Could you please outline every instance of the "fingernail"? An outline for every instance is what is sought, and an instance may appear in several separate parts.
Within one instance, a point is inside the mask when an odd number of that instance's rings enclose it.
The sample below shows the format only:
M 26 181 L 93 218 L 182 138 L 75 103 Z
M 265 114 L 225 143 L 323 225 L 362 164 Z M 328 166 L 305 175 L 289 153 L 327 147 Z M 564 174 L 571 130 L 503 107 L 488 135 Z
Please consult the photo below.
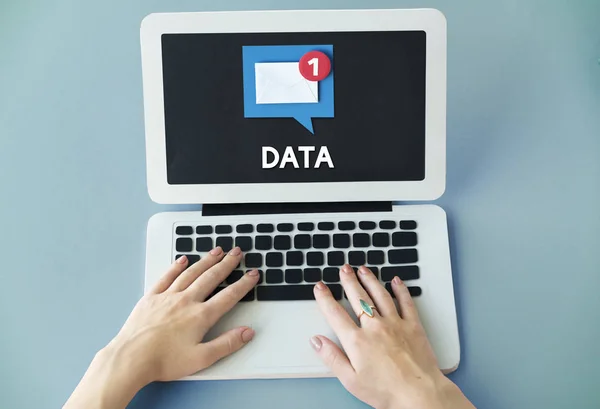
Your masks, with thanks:
M 237 256 L 241 254 L 241 250 L 240 247 L 235 247 L 228 253 L 233 256 Z
M 210 254 L 216 256 L 222 253 L 222 248 L 220 247 L 214 247 L 210 252 Z
M 323 282 L 319 282 L 316 284 L 316 288 L 320 290 L 325 290 L 326 287 L 324 283 Z
M 348 265 L 344 265 L 341 269 L 342 272 L 348 274 L 354 273 L 353 272 L 352 268 Z
M 311 347 L 312 346 L 316 351 L 320 351 L 320 350 L 322 346 L 322 342 L 319 337 L 314 336 L 310 338 Z
M 183 264 L 187 261 L 187 257 L 184 255 L 180 257 L 175 261 L 179 264 Z
M 360 266 L 359 268 L 359 272 L 363 275 L 369 274 L 368 273 L 368 271 L 366 267 L 364 266 Z
M 255 269 L 248 272 L 249 277 L 250 276 L 258 276 L 259 274 L 258 270 Z
M 243 342 L 246 343 L 252 340 L 255 334 L 255 332 L 254 330 L 250 328 L 246 328 L 242 333 L 241 337 L 242 337 Z
M 401 285 L 402 282 L 401 281 L 398 276 L 395 276 L 393 279 L 393 283 L 396 285 Z

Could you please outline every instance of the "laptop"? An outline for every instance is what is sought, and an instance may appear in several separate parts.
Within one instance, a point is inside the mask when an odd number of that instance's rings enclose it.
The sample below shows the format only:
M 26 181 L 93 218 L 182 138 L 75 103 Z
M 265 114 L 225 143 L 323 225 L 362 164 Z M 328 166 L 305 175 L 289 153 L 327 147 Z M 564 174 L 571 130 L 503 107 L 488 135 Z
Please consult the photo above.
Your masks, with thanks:
M 310 346 L 309 337 L 319 333 L 339 342 L 318 309 L 311 289 L 322 280 L 354 318 L 338 278 L 342 264 L 369 266 L 389 290 L 392 278 L 399 275 L 409 287 L 442 370 L 449 373 L 459 365 L 460 351 L 445 211 L 433 204 L 395 205 L 399 201 L 433 201 L 444 193 L 446 160 L 446 20 L 439 11 L 428 9 L 404 10 L 335 10 L 212 12 L 151 14 L 141 22 L 141 38 L 148 188 L 151 199 L 160 204 L 202 204 L 202 211 L 162 212 L 151 217 L 147 229 L 145 287 L 148 291 L 178 256 L 185 255 L 194 263 L 216 245 L 227 251 L 238 244 L 245 253 L 243 262 L 215 292 L 238 280 L 248 269 L 259 269 L 261 282 L 208 333 L 207 340 L 235 326 L 247 325 L 257 330 L 254 340 L 238 352 L 207 369 L 184 379 L 218 379 L 332 377 Z

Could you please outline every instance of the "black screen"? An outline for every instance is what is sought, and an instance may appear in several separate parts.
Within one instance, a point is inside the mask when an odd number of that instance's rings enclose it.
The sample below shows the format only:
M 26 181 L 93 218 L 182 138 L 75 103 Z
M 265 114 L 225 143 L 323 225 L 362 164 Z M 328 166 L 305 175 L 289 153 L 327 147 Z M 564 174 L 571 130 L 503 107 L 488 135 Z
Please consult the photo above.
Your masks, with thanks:
M 201 184 L 311 182 L 391 181 L 417 181 L 425 178 L 425 109 L 426 33 L 421 31 L 394 32 L 167 34 L 162 36 L 167 173 L 169 184 Z M 313 118 L 314 134 L 292 118 L 244 118 L 243 46 L 269 45 L 321 44 L 333 45 L 332 71 L 334 80 L 334 118 Z M 300 167 L 296 168 L 288 164 L 267 169 L 262 168 L 262 150 L 264 146 L 274 147 L 282 156 L 287 146 L 294 148 Z M 322 162 L 317 170 L 313 166 L 320 147 L 326 147 L 334 167 Z M 303 154 L 296 149 L 300 146 L 314 146 L 309 167 L 304 169 Z

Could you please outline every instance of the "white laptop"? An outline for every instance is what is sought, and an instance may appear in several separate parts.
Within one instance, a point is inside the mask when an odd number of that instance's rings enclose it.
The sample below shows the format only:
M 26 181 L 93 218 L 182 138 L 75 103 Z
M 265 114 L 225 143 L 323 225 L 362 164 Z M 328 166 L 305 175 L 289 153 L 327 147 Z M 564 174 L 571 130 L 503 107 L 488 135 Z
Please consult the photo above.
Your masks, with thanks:
M 340 265 L 369 265 L 387 287 L 395 275 L 401 277 L 409 286 L 442 370 L 449 372 L 458 366 L 460 354 L 445 211 L 434 205 L 393 205 L 393 201 L 435 201 L 445 190 L 446 157 L 446 20 L 437 9 L 403 10 L 262 11 L 150 14 L 141 23 L 141 33 L 148 189 L 153 201 L 165 204 L 202 204 L 202 212 L 160 212 L 148 222 L 145 285 L 150 288 L 178 256 L 186 254 L 193 263 L 218 244 L 226 250 L 239 244 L 246 256 L 227 281 L 231 284 L 250 268 L 260 269 L 262 282 L 209 333 L 208 339 L 235 326 L 248 325 L 257 330 L 254 340 L 240 352 L 187 379 L 222 379 L 332 376 L 310 347 L 309 337 L 320 333 L 338 341 L 317 308 L 311 291 L 316 282 L 323 281 L 353 316 L 339 281 Z

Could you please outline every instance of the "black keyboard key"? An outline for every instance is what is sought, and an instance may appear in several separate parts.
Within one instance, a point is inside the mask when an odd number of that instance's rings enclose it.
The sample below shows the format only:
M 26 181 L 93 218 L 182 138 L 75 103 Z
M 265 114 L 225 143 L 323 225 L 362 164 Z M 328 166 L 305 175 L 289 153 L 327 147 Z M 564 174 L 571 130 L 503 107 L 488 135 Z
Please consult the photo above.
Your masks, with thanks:
M 192 251 L 193 247 L 193 240 L 190 238 L 178 238 L 176 241 L 176 251 L 181 252 L 187 252 Z
M 384 263 L 384 258 L 385 255 L 383 251 L 379 250 L 374 250 L 372 251 L 368 251 L 367 258 L 367 260 L 369 264 L 380 265 Z
M 233 284 L 234 283 L 243 277 L 244 273 L 243 271 L 239 270 L 235 270 L 226 278 L 226 282 L 229 284 Z
M 303 277 L 302 270 L 300 269 L 286 269 L 285 272 L 285 282 L 291 284 L 297 284 L 302 282 L 303 281 Z
M 271 267 L 279 267 L 283 266 L 283 253 L 271 252 L 266 254 L 266 266 Z
M 297 300 L 314 300 L 314 285 L 299 285 L 264 286 L 257 287 L 257 301 L 274 301 Z M 338 284 L 327 284 L 336 300 L 341 300 L 342 294 L 342 287 Z
M 302 252 L 300 251 L 291 251 L 286 253 L 286 264 L 289 266 L 299 266 L 303 264 L 304 260 L 304 256 Z
M 417 245 L 417 234 L 414 232 L 395 232 L 392 236 L 392 245 L 395 247 L 411 247 Z
M 193 233 L 193 228 L 190 226 L 178 226 L 175 231 L 177 235 L 185 235 L 183 236 L 192 235 Z
M 370 237 L 369 234 L 365 233 L 355 233 L 353 236 L 353 243 L 354 247 L 358 248 L 362 248 L 369 247 L 371 243 Z
M 294 238 L 294 248 L 299 249 L 307 249 L 311 248 L 312 243 L 311 236 L 307 234 L 299 234 L 301 235 L 296 235 Z
M 263 258 L 261 253 L 247 253 L 245 256 L 245 263 L 246 267 L 250 268 L 254 268 L 261 267 L 263 264 Z
M 292 223 L 281 223 L 277 225 L 277 231 L 282 232 L 289 232 L 293 231 L 294 227 Z
M 397 249 L 388 251 L 388 259 L 390 264 L 403 264 L 416 263 L 418 260 L 418 254 L 416 249 Z
M 374 266 L 370 266 L 368 267 L 375 276 L 375 277 L 379 278 L 379 268 Z
M 280 235 L 274 237 L 274 248 L 277 250 L 289 250 L 291 247 L 291 240 L 290 236 L 286 236 Z
M 362 230 L 374 230 L 376 227 L 377 226 L 375 222 L 369 221 L 362 221 L 360 222 L 359 223 L 359 228 Z
M 212 238 L 208 237 L 198 237 L 200 238 L 196 238 L 196 251 L 201 252 L 205 252 L 210 251 L 213 247 L 213 243 Z
M 360 266 L 365 264 L 366 263 L 366 259 L 365 252 L 361 251 L 350 251 L 348 255 L 349 263 L 350 265 L 355 266 Z
M 339 272 L 339 268 L 332 267 L 328 267 L 323 270 L 323 281 L 328 282 L 338 282 L 340 281 Z
M 396 228 L 396 226 L 397 226 L 395 221 L 385 220 L 384 221 L 380 221 L 379 226 L 382 229 L 387 230 L 391 230 Z
M 306 257 L 307 265 L 312 266 L 322 266 L 324 263 L 324 256 L 322 252 L 307 252 Z
M 240 247 L 240 249 L 244 252 L 246 252 L 252 250 L 253 245 L 252 244 L 252 238 L 249 236 L 239 236 L 235 238 L 235 245 Z
M 412 297 L 417 297 L 421 295 L 422 291 L 421 287 L 414 286 L 410 286 L 408 287 L 407 287 L 409 292 Z M 392 287 L 391 283 L 387 283 L 386 282 L 385 287 L 392 297 L 393 298 L 395 298 L 395 295 L 392 289 Z
M 262 284 L 263 282 L 263 280 L 264 274 L 262 270 L 258 270 L 259 274 L 259 279 L 257 284 Z M 246 273 L 250 272 L 251 270 L 252 272 L 251 268 L 250 270 L 247 270 Z
M 316 249 L 325 249 L 330 247 L 330 239 L 329 235 L 323 234 L 316 234 L 312 236 L 313 242 L 313 247 Z
M 402 281 L 409 280 L 414 280 L 420 278 L 419 267 L 414 265 L 404 266 L 382 267 L 381 273 L 382 281 L 387 282 L 392 281 L 395 276 L 398 276 Z
M 336 248 L 349 248 L 350 246 L 350 238 L 349 234 L 334 234 L 333 237 L 333 247 Z
M 301 222 L 303 223 L 298 223 L 298 225 L 297 226 L 299 231 L 313 231 L 315 227 L 314 223 L 310 222 Z
M 357 227 L 356 226 L 355 222 L 351 221 L 343 221 L 338 223 L 338 229 L 344 231 L 353 230 Z
M 333 222 L 321 222 L 317 225 L 319 230 L 324 231 L 333 231 L 335 226 Z
M 282 270 L 278 269 L 267 269 L 266 272 L 266 283 L 269 284 L 277 284 L 282 283 L 284 279 L 283 272 Z
M 233 237 L 221 236 L 216 239 L 216 245 L 221 247 L 222 248 L 224 252 L 229 252 L 233 247 Z
M 374 234 L 373 235 L 373 246 L 376 247 L 389 247 L 390 243 L 389 233 L 376 233 Z
M 233 232 L 232 226 L 228 225 L 217 225 L 215 228 L 215 233 L 218 234 L 229 234 Z
M 199 255 L 191 254 L 186 254 L 185 256 L 187 257 L 188 261 L 188 267 L 197 262 L 200 260 L 200 256 Z M 180 254 L 177 254 L 175 258 L 176 260 L 182 256 L 184 256 Z
M 333 266 L 342 266 L 345 262 L 345 257 L 344 252 L 340 251 L 339 251 L 328 252 L 327 257 L 328 265 Z
M 272 237 L 270 236 L 256 236 L 255 241 L 255 248 L 258 250 L 271 250 L 272 248 Z
M 239 233 L 252 233 L 254 229 L 252 224 L 242 224 L 236 226 L 236 232 Z
M 213 234 L 213 227 L 209 225 L 202 225 L 196 227 L 196 233 L 199 235 Z
M 262 223 L 264 224 L 258 224 L 256 228 L 257 232 L 262 233 L 270 233 L 274 231 L 274 228 L 272 224 L 268 224 Z
M 320 281 L 321 279 L 321 269 L 317 268 L 307 268 L 305 269 L 304 270 L 304 281 L 310 283 L 315 283 Z
M 410 220 L 404 220 L 400 222 L 400 228 L 404 230 L 414 230 L 417 228 L 417 224 L 416 221 Z
M 253 287 L 240 301 L 241 302 L 255 301 L 255 290 Z

